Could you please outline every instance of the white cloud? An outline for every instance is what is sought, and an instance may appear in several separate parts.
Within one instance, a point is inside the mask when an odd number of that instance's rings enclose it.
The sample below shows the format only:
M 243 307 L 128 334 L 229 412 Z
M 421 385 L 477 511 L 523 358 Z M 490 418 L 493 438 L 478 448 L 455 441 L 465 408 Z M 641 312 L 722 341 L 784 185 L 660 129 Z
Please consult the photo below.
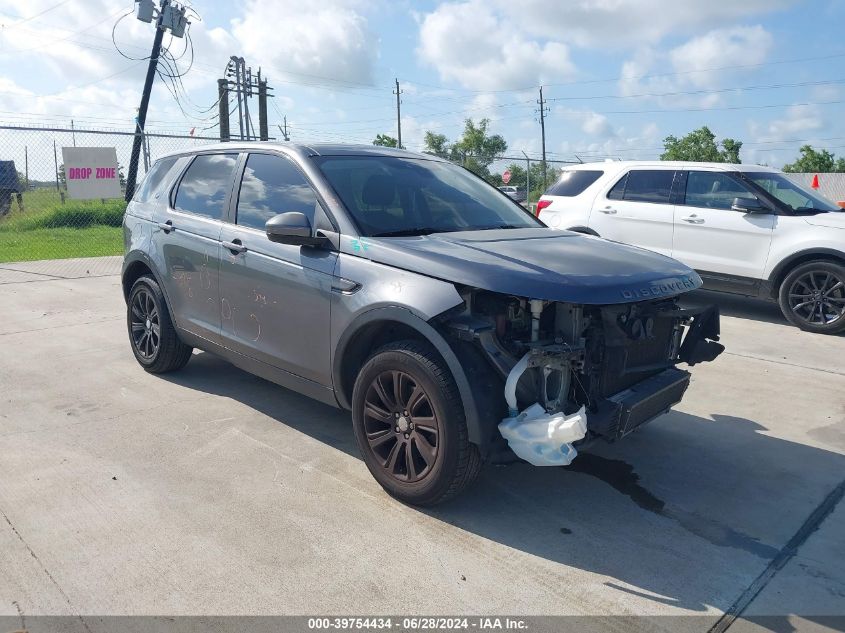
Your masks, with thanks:
M 254 63 L 273 67 L 278 72 L 289 71 L 302 81 L 325 82 L 325 77 L 338 79 L 342 88 L 342 82 L 370 84 L 373 79 L 373 67 L 377 52 L 378 39 L 371 31 L 362 10 L 363 4 L 355 0 L 289 0 L 282 2 L 271 0 L 247 0 L 243 7 L 243 17 L 233 20 L 232 31 L 243 50 L 243 54 Z
M 755 141 L 782 141 L 797 138 L 806 138 L 808 133 L 817 132 L 825 128 L 827 124 L 819 107 L 815 105 L 795 105 L 788 108 L 783 117 L 772 120 L 767 124 L 761 125 L 755 122 L 751 123 L 750 128 Z
M 604 138 L 575 140 L 565 140 L 557 148 L 562 156 L 569 158 L 576 156 L 580 157 L 584 162 L 599 160 L 607 157 L 630 159 L 638 158 L 645 159 L 653 159 L 658 156 L 661 136 L 658 126 L 655 122 L 648 122 L 638 129 L 629 131 L 621 127 L 615 130 L 613 134 Z
M 729 66 L 751 66 L 762 63 L 767 57 L 773 45 L 773 37 L 761 25 L 746 27 L 738 27 L 714 30 L 695 38 L 680 46 L 671 50 L 669 54 L 675 72 L 686 73 L 691 84 L 705 88 L 717 86 L 722 79 L 723 73 L 717 70 Z
M 519 22 L 503 20 L 491 10 L 489 4 L 480 0 L 458 3 L 442 4 L 433 11 L 420 18 L 420 42 L 417 52 L 422 61 L 435 67 L 444 80 L 457 82 L 467 89 L 493 90 L 529 86 L 573 76 L 575 68 L 570 59 L 568 46 L 556 41 L 537 42 L 519 31 Z
M 619 83 L 620 94 L 624 96 L 641 96 L 645 99 L 652 99 L 664 107 L 686 107 L 707 108 L 714 107 L 721 102 L 723 93 L 706 91 L 721 88 L 756 70 L 754 65 L 764 63 L 772 49 L 773 41 L 772 35 L 760 25 L 712 30 L 665 52 L 652 48 L 644 47 L 637 50 L 632 58 L 623 63 Z
M 795 4 L 798 0 L 744 0 L 740 1 L 718 0 L 706 2 L 699 0 L 569 0 L 553 2 L 546 0 L 494 0 L 500 11 L 508 15 L 508 23 L 518 23 L 535 35 L 590 48 L 613 48 L 638 47 L 644 44 L 654 44 L 668 35 L 676 36 L 734 23 L 747 17 L 775 11 Z

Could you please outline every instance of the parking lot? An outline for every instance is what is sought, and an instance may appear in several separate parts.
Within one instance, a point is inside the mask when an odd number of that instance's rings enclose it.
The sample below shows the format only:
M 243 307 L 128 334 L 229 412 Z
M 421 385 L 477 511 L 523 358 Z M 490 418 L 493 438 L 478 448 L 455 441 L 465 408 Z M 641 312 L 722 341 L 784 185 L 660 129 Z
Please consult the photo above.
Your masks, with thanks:
M 447 505 L 420 512 L 384 495 L 358 456 L 348 415 L 242 372 L 206 353 L 197 353 L 183 372 L 165 376 L 147 375 L 134 361 L 127 340 L 117 258 L 92 260 L 0 265 L 0 514 L 0 615 L 75 614 L 385 614 L 698 615 L 694 629 L 707 630 L 724 614 L 743 608 L 743 615 L 845 615 L 845 503 L 839 502 L 845 481 L 845 338 L 807 334 L 785 324 L 776 306 L 698 292 L 691 301 L 720 303 L 725 353 L 717 361 L 694 367 L 691 387 L 679 407 L 619 444 L 593 447 L 567 468 L 539 469 L 526 465 L 488 466 L 472 489 Z

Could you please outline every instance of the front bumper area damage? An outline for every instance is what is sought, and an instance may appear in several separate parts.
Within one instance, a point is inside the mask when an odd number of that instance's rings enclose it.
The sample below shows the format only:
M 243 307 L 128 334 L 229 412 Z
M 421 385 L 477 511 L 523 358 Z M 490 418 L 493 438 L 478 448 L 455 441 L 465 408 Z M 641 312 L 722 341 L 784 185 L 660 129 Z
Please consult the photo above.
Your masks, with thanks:
M 537 466 L 568 465 L 577 455 L 578 448 L 598 439 L 619 440 L 678 404 L 690 383 L 690 373 L 676 366 L 681 363 L 691 365 L 714 360 L 725 348 L 719 343 L 719 316 L 717 308 L 691 309 L 680 308 L 675 298 L 616 305 L 589 306 L 507 297 L 482 291 L 464 291 L 465 310 L 444 322 L 453 338 L 466 342 L 472 341 L 504 384 L 502 389 L 507 413 L 494 422 L 499 435 L 517 456 Z

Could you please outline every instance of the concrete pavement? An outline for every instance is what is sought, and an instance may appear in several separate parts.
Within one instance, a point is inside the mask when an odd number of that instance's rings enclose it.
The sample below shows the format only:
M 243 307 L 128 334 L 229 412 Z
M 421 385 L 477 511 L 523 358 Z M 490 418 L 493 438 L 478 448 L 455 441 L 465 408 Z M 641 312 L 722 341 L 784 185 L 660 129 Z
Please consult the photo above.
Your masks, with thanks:
M 693 383 L 680 407 L 619 444 L 598 447 L 580 456 L 569 469 L 538 469 L 523 464 L 486 468 L 476 485 L 452 503 L 424 512 L 401 505 L 382 492 L 357 455 L 348 414 L 314 402 L 235 369 L 209 354 L 197 353 L 183 372 L 163 377 L 148 375 L 135 364 L 126 339 L 123 302 L 114 260 L 76 263 L 71 273 L 56 263 L 0 265 L 0 558 L 0 614 L 439 614 L 700 615 L 696 628 L 707 631 L 771 567 L 797 532 L 808 530 L 794 555 L 762 585 L 745 609 L 745 614 L 845 615 L 845 530 L 841 530 L 844 504 L 835 503 L 816 525 L 805 525 L 845 477 L 845 338 L 808 335 L 785 324 L 773 306 L 699 293 L 692 300 L 723 303 L 723 337 L 729 351 L 714 362 L 693 368 Z

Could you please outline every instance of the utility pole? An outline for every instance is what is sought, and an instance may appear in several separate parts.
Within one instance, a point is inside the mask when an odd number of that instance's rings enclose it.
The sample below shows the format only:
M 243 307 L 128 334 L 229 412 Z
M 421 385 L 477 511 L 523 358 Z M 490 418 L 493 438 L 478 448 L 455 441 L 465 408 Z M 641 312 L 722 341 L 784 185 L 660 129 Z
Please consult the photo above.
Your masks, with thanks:
M 267 81 L 261 79 L 261 72 L 259 68 L 258 75 L 258 83 L 259 127 L 259 138 L 263 141 L 269 140 L 269 135 L 267 114 L 267 104 L 268 90 Z
M 547 184 L 546 142 L 545 141 L 545 127 L 544 122 L 546 109 L 542 84 L 539 89 L 539 101 L 538 99 L 540 117 L 542 148 L 542 161 L 543 183 L 543 188 L 545 192 Z
M 402 149 L 401 119 L 401 100 L 400 98 L 401 92 L 398 79 L 397 77 L 395 80 L 396 89 L 395 90 L 396 99 L 397 117 L 397 134 L 398 148 Z
M 221 142 L 226 142 L 230 140 L 230 127 L 228 95 L 228 82 L 224 77 L 218 80 L 218 108 L 219 130 L 220 138 Z
M 235 88 L 237 99 L 237 108 L 238 114 L 240 135 L 239 136 L 240 140 L 244 140 L 244 132 L 241 88 L 240 61 L 238 57 L 233 56 L 230 59 L 230 63 L 234 66 Z M 232 70 L 227 70 L 227 76 L 231 76 Z
M 288 132 L 287 122 L 286 120 L 286 116 L 283 117 L 284 125 L 285 126 L 279 125 L 277 125 L 277 126 L 282 134 L 285 141 L 289 141 L 290 140 Z
M 251 66 L 248 70 L 245 65 L 245 61 L 242 56 L 239 60 L 241 67 L 241 76 L 242 88 L 244 96 L 244 120 L 247 136 L 247 140 L 251 140 L 255 136 L 253 128 L 251 132 L 251 119 L 248 106 L 248 97 L 252 97 L 252 81 Z
M 262 77 L 260 69 L 254 77 L 251 67 L 246 66 L 244 58 L 232 56 L 226 68 L 226 78 L 218 81 L 219 86 L 223 83 L 234 90 L 237 96 L 237 106 L 240 136 L 241 140 L 259 138 L 263 140 L 269 139 L 269 135 L 267 119 L 267 98 L 273 96 L 267 80 Z M 259 133 L 256 135 L 249 111 L 249 99 L 257 94 L 259 98 Z
M 183 37 L 188 24 L 185 14 L 187 8 L 177 6 L 169 0 L 161 0 L 158 15 L 155 19 L 156 30 L 138 113 L 137 122 L 127 177 L 125 198 L 127 202 L 131 200 L 136 186 L 138 166 L 144 135 L 145 124 L 152 86 L 156 72 L 165 30 L 169 29 L 173 37 Z M 136 3 L 138 12 L 136 17 L 143 22 L 152 22 L 154 17 L 154 5 L 153 0 L 141 0 Z

